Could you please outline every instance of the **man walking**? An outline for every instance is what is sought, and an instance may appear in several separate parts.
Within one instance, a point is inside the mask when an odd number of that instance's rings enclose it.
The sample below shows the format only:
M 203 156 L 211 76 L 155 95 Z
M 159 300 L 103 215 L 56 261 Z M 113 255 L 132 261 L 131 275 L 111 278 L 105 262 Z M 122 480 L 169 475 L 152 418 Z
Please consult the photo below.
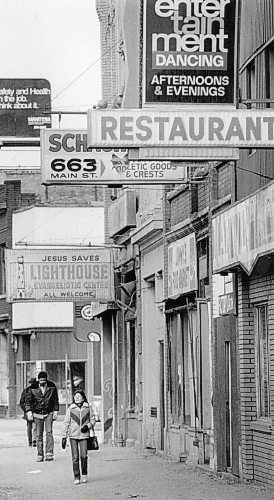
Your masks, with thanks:
M 43 434 L 45 429 L 46 436 L 45 455 L 45 460 L 48 461 L 53 460 L 54 456 L 53 423 L 53 421 L 57 419 L 59 408 L 58 393 L 55 384 L 47 379 L 47 372 L 41 371 L 38 375 L 38 382 L 32 384 L 28 390 L 26 398 L 26 407 L 27 417 L 30 421 L 34 420 L 36 427 L 37 453 L 38 451 L 37 461 L 41 463 L 44 459 Z
M 27 419 L 26 408 L 26 401 L 27 393 L 29 389 L 32 384 L 36 383 L 36 379 L 34 378 L 30 378 L 28 387 L 24 389 L 21 395 L 20 402 L 20 406 L 24 413 L 23 417 L 26 421 L 27 425 L 27 433 L 28 443 L 30 447 L 32 447 L 30 446 L 36 447 L 36 427 L 35 422 Z

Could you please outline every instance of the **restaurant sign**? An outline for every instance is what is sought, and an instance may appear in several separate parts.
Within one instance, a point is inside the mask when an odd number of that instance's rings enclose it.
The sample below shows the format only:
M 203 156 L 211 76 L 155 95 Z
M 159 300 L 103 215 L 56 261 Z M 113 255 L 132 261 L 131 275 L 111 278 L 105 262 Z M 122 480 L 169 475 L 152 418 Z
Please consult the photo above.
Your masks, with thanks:
M 44 249 L 34 250 L 30 249 L 10 250 L 5 251 L 6 262 L 7 296 L 7 302 L 24 301 L 82 301 L 86 299 L 90 301 L 110 301 L 114 300 L 112 261 L 111 250 L 103 248 L 51 250 Z
M 105 148 L 110 147 L 139 147 L 143 148 L 155 146 L 164 147 L 218 147 L 241 148 L 274 147 L 274 109 L 253 109 L 249 110 L 239 109 L 233 111 L 212 109 L 208 111 L 196 110 L 186 111 L 167 111 L 147 109 L 121 109 L 117 110 L 99 109 L 92 109 L 88 111 L 88 145 Z
M 213 255 L 213 271 L 216 272 L 240 265 L 250 275 L 258 257 L 268 253 L 273 252 L 274 246 L 274 185 L 273 183 L 254 195 L 235 205 L 223 212 L 215 216 L 212 221 Z
M 168 245 L 168 297 L 171 298 L 181 294 L 184 294 L 197 289 L 197 270 L 196 247 L 195 233 L 193 233 Z

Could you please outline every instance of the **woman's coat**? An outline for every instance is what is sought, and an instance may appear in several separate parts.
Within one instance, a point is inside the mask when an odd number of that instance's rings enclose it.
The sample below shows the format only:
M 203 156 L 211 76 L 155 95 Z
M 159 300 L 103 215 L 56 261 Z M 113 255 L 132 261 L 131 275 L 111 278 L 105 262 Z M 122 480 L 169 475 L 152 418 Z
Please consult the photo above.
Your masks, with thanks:
M 62 437 L 68 438 L 79 439 L 87 439 L 90 435 L 90 429 L 92 429 L 95 423 L 95 416 L 88 403 L 84 402 L 82 406 L 80 407 L 73 402 L 68 409 L 64 420 L 64 424 Z M 81 427 L 86 424 L 89 428 L 88 432 L 81 432 Z

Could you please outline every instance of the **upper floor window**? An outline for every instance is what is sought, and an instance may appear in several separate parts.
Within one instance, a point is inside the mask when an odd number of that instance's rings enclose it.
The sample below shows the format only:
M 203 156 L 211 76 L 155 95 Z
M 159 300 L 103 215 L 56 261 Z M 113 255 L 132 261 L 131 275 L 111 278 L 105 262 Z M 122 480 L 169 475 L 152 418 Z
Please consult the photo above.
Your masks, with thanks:
M 266 90 L 266 98 L 272 100 L 274 100 L 274 45 L 272 42 L 272 44 L 268 46 L 267 50 L 265 52 L 265 63 L 266 69 L 265 73 L 266 73 L 265 77 L 266 87 L 265 92 Z M 274 107 L 274 102 L 272 103 L 267 104 L 267 107 Z
M 253 61 L 247 68 L 247 74 L 246 72 L 247 78 L 247 87 L 246 85 L 247 91 L 247 99 L 256 99 L 256 77 L 255 66 L 255 62 Z M 256 107 L 256 103 L 253 103 L 248 105 L 249 108 L 254 107 Z
M 247 91 L 247 99 L 256 99 L 256 79 L 255 62 L 253 61 L 247 68 L 247 83 L 246 87 Z M 256 102 L 247 105 L 247 108 L 256 108 L 257 106 Z M 251 155 L 256 152 L 256 149 L 250 147 L 249 151 L 249 155 Z

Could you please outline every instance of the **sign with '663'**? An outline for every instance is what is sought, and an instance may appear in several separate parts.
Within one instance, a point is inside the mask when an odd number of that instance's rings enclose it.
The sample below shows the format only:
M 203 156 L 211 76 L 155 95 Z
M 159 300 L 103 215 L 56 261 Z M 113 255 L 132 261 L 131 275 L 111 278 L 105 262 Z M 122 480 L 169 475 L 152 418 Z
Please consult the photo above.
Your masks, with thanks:
M 41 155 L 42 177 L 44 184 L 83 184 L 98 183 L 105 184 L 109 182 L 120 182 L 121 174 L 128 163 L 128 153 L 127 149 L 113 148 L 98 148 L 88 147 L 87 142 L 87 131 L 83 130 L 50 130 L 41 130 Z
M 88 147 L 87 131 L 57 130 L 51 130 L 41 131 L 41 152 L 42 178 L 44 184 L 116 184 L 173 183 L 179 180 L 185 181 L 187 177 L 187 166 L 181 162 L 153 160 L 129 160 L 127 149 L 116 147 L 110 148 L 106 145 L 102 148 Z

